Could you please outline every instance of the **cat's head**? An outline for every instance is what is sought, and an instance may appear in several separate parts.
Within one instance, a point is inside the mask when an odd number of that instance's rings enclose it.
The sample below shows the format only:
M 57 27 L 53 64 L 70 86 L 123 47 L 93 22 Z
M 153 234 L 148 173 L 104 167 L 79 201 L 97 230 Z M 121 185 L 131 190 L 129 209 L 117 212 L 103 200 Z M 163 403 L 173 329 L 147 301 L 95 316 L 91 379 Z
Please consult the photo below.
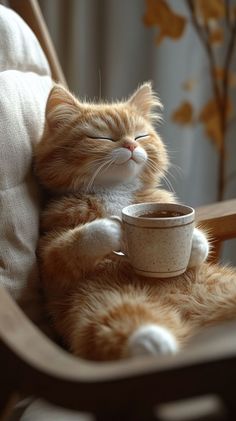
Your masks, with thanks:
M 160 102 L 154 94 L 150 83 L 145 83 L 127 100 L 123 102 L 98 104 L 81 102 L 59 84 L 54 86 L 49 96 L 46 108 L 46 123 L 43 138 L 36 147 L 35 154 L 35 164 L 36 172 L 42 184 L 48 189 L 54 191 L 75 192 L 81 189 L 93 190 L 98 186 L 103 187 L 128 183 L 139 180 L 141 184 L 152 186 L 159 181 L 167 167 L 168 161 L 166 150 L 160 138 L 153 127 L 153 120 L 159 117 L 155 112 L 156 107 L 161 107 Z

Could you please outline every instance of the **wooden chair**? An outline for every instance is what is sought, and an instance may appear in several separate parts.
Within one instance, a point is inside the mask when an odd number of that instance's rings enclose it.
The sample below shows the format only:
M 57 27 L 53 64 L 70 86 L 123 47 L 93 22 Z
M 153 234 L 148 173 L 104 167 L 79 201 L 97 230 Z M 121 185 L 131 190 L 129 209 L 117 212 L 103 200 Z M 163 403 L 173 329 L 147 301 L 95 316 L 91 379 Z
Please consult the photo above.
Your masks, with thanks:
M 3 418 L 15 394 L 41 397 L 52 403 L 69 408 L 93 413 L 97 420 L 122 421 L 150 421 L 155 419 L 154 407 L 163 403 L 210 394 L 217 394 L 226 404 L 228 420 L 236 419 L 236 406 L 234 396 L 236 381 L 236 335 L 235 324 L 228 324 L 216 328 L 217 333 L 216 338 L 188 348 L 174 357 L 148 358 L 110 363 L 97 363 L 84 361 L 69 354 L 47 338 L 25 315 L 6 291 L 0 287 L 0 366 L 1 380 L 0 409 Z M 216 252 L 221 241 L 236 237 L 236 199 L 222 203 L 210 205 L 197 210 L 197 219 L 210 230 L 215 240 Z M 45 52 L 51 67 L 54 79 L 62 83 L 66 83 L 38 5 L 36 0 L 11 0 L 10 5 L 19 13 L 35 32 Z

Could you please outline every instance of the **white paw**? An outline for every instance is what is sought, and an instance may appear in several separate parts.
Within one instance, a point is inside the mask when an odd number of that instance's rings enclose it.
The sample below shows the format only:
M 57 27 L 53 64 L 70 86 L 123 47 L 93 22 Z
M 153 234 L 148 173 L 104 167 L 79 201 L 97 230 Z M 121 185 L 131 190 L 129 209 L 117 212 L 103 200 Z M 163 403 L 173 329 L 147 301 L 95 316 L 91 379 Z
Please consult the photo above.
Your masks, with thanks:
M 172 354 L 178 351 L 178 346 L 175 338 L 170 331 L 161 326 L 156 325 L 152 324 L 142 326 L 135 331 L 128 340 L 127 349 L 127 354 L 132 357 L 134 356 L 149 355 Z
M 99 256 L 103 256 L 112 252 L 113 251 L 120 251 L 121 237 L 122 236 L 121 229 L 121 225 L 118 220 L 106 218 L 96 220 L 86 225 L 86 239 L 89 246 L 89 251 L 93 254 Z
M 193 233 L 192 248 L 189 262 L 188 267 L 195 267 L 200 265 L 207 259 L 209 251 L 209 244 L 207 239 L 204 233 L 200 230 L 196 228 L 195 228 Z

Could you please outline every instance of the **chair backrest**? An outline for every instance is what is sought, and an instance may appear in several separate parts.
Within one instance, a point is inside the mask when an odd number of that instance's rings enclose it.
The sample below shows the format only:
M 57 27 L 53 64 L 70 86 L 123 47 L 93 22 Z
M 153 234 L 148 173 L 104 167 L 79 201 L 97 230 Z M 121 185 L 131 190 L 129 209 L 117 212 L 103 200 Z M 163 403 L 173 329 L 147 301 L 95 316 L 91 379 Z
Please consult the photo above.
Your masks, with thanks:
M 59 82 L 65 86 L 67 86 L 66 80 L 62 69 L 56 52 L 48 30 L 37 0 L 9 0 L 9 6 L 19 14 L 30 27 L 35 34 L 46 56 L 49 63 L 51 69 L 52 77 L 56 82 Z

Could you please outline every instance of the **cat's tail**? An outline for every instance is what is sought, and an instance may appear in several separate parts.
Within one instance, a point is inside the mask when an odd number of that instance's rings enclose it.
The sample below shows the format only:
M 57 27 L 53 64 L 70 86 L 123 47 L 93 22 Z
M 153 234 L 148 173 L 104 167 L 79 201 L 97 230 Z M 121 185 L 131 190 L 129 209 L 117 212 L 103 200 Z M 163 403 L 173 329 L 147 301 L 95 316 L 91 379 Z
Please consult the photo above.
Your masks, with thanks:
M 113 305 L 114 297 L 110 297 L 109 304 L 98 308 L 82 321 L 77 324 L 77 334 L 73 335 L 72 346 L 72 352 L 84 358 L 95 360 L 112 360 L 143 355 L 172 354 L 178 351 L 179 348 L 188 334 L 188 328 L 184 326 L 178 313 L 169 306 L 159 303 L 148 302 L 142 297 L 126 296 L 114 301 L 120 301 Z

